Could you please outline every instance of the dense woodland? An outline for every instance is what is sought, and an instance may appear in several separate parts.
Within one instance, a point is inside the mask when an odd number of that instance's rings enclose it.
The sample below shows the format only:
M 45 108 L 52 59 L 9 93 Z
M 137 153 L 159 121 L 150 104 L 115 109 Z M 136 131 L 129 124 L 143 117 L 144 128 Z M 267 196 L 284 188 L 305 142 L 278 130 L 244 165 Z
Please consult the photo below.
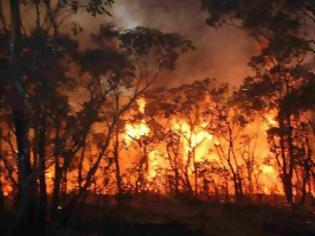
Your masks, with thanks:
M 12 235 L 42 230 L 46 223 L 65 220 L 86 202 L 111 197 L 118 203 L 148 194 L 156 194 L 173 198 L 185 198 L 223 202 L 262 204 L 312 209 L 315 203 L 315 177 L 314 154 L 315 122 L 314 118 L 315 98 L 314 47 L 315 3 L 310 0 L 234 1 L 204 0 L 200 2 L 200 12 L 208 12 L 204 23 L 216 28 L 230 25 L 246 32 L 256 42 L 259 52 L 248 62 L 252 72 L 238 88 L 234 88 L 216 78 L 211 77 L 175 87 L 161 86 L 159 81 L 176 68 L 182 56 L 196 49 L 194 43 L 175 32 L 167 32 L 141 26 L 127 30 L 97 19 L 100 15 L 110 17 L 113 0 L 1 0 L 0 7 L 0 210 L 14 213 L 15 218 Z M 94 17 L 98 30 L 92 33 L 72 22 L 73 17 Z

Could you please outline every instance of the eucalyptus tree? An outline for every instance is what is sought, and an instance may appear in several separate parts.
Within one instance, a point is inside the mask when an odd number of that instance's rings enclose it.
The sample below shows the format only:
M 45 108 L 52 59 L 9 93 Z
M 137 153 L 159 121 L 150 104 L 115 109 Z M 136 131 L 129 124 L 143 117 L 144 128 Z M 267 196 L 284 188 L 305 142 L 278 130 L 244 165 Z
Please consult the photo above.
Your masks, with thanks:
M 67 5 L 71 5 L 73 10 L 83 10 L 92 13 L 93 15 L 105 12 L 104 3 L 106 7 L 113 1 L 85 1 L 84 6 L 78 1 L 57 1 L 52 3 L 50 0 L 38 1 L 26 1 L 12 0 L 5 2 L 1 2 L 1 45 L 1 59 L 2 63 L 1 70 L 1 87 L 4 88 L 4 100 L 7 106 L 11 111 L 16 137 L 16 144 L 18 151 L 18 160 L 19 192 L 20 197 L 19 206 L 17 213 L 17 225 L 16 229 L 22 231 L 30 229 L 29 226 L 36 222 L 35 205 L 36 192 L 37 190 L 36 183 L 37 173 L 32 166 L 31 162 L 29 133 L 31 125 L 32 113 L 35 111 L 30 100 L 36 94 L 32 94 L 31 87 L 29 82 L 30 78 L 35 79 L 34 72 L 38 71 L 41 63 L 40 57 L 48 62 L 49 59 L 44 57 L 51 57 L 55 54 L 58 54 L 58 42 L 59 34 L 58 29 L 57 14 L 60 9 L 68 9 Z M 49 38 L 49 44 L 45 46 L 45 51 L 42 51 L 43 47 L 36 49 L 28 43 L 32 41 L 42 43 L 43 37 Z M 35 12 L 34 23 L 26 24 L 25 13 L 22 9 L 26 9 L 28 13 Z M 45 185 L 43 175 L 39 175 L 41 180 L 42 191 Z M 44 137 L 45 130 L 40 129 L 41 137 Z M 32 58 L 31 64 L 25 58 Z M 43 157 L 44 150 L 39 150 L 42 157 Z M 42 12 L 46 16 L 45 20 L 41 16 Z M 49 32 L 50 27 L 54 29 L 52 33 Z M 43 158 L 40 165 L 44 165 Z M 41 118 L 43 124 L 45 119 Z M 47 80 L 47 85 L 51 82 Z M 44 190 L 41 195 L 45 195 Z M 38 82 L 38 86 L 42 82 Z
M 314 88 L 314 75 L 309 64 L 310 58 L 314 57 L 314 40 L 311 32 L 314 22 L 314 1 L 308 1 L 210 1 L 202 1 L 204 7 L 209 13 L 207 24 L 217 27 L 227 23 L 244 30 L 260 44 L 261 48 L 259 55 L 254 56 L 248 63 L 256 74 L 245 79 L 244 84 L 240 87 L 239 96 L 245 110 L 264 112 L 269 112 L 273 110 L 277 112 L 276 119 L 278 124 L 270 129 L 268 133 L 271 149 L 274 153 L 279 169 L 284 191 L 288 202 L 292 207 L 297 202 L 293 195 L 293 175 L 298 165 L 306 154 L 305 149 L 298 145 L 301 140 L 300 131 L 306 126 L 312 126 L 311 122 L 302 121 L 306 111 L 313 111 L 315 101 L 313 96 Z M 309 135 L 308 131 L 302 136 Z

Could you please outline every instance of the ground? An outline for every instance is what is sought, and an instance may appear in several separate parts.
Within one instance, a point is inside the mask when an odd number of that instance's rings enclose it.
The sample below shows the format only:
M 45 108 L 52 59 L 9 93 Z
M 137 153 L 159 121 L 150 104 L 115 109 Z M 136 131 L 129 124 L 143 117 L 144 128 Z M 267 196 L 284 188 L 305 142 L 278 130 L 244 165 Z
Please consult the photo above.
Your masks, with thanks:
M 158 235 L 169 236 L 182 235 L 191 236 L 195 235 L 216 236 L 315 236 L 315 218 L 311 211 L 303 209 L 293 210 L 284 206 L 280 208 L 260 205 L 253 205 L 243 204 L 204 202 L 192 200 L 181 200 L 181 201 L 158 197 L 142 200 L 129 202 L 125 202 L 119 205 L 106 204 L 102 207 L 94 207 L 91 205 L 80 210 L 80 213 L 73 219 L 75 229 L 79 225 L 84 228 L 84 224 L 88 228 L 100 229 L 101 233 L 96 235 L 138 235 L 136 236 L 148 235 L 153 236 Z
M 122 235 L 127 236 L 143 236 L 147 235 L 154 236 L 173 236 L 177 235 L 190 236 L 315 236 L 315 223 L 314 212 L 300 208 L 293 211 L 289 208 L 285 207 L 273 207 L 262 205 L 236 204 L 232 203 L 204 202 L 193 200 L 174 200 L 169 198 L 151 197 L 148 199 L 122 201 L 119 205 L 113 203 L 112 199 L 104 199 L 96 204 L 90 204 L 79 208 L 76 213 L 69 222 L 62 224 L 49 224 L 46 228 L 46 235 L 51 236 L 55 235 L 62 236 L 76 235 L 81 236 L 99 235 L 110 236 Z M 5 228 L 5 223 L 1 228 Z

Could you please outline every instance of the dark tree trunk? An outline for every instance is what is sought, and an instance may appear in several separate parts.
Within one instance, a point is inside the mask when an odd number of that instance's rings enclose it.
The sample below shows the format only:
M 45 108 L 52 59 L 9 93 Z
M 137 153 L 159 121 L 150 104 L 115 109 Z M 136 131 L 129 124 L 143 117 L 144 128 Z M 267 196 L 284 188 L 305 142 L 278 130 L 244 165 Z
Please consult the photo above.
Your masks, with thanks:
M 295 166 L 295 161 L 296 163 L 295 156 L 293 142 L 292 133 L 292 129 L 290 117 L 290 114 L 287 114 L 288 136 L 288 142 L 289 160 L 289 172 L 287 176 L 288 179 L 286 181 L 287 186 L 285 192 L 286 192 L 288 201 L 291 206 L 294 206 L 295 204 L 294 198 L 293 195 L 293 185 L 292 181 L 293 173 Z
M 21 27 L 20 4 L 20 0 L 10 0 L 11 30 L 11 40 L 10 44 L 11 68 L 12 75 L 11 80 L 12 90 L 10 94 L 10 104 L 12 108 L 13 117 L 16 135 L 16 139 L 18 151 L 18 168 L 19 190 L 19 207 L 16 216 L 17 216 L 15 228 L 13 234 L 19 234 L 22 232 L 26 234 L 30 233 L 34 233 L 34 229 L 30 230 L 35 223 L 34 218 L 36 186 L 36 182 L 32 174 L 29 151 L 28 129 L 27 108 L 27 103 L 21 82 L 20 61 L 20 47 Z
M 287 201 L 288 202 L 290 206 L 293 206 L 294 205 L 293 198 L 293 192 L 292 188 L 293 188 L 292 180 L 292 176 L 288 174 L 284 174 L 282 177 L 283 187 L 284 185 L 284 190 Z
M 302 189 L 302 195 L 300 201 L 300 205 L 304 205 L 306 200 L 307 190 L 307 185 L 309 188 L 309 193 L 311 193 L 311 187 L 310 183 L 311 177 L 311 170 L 313 166 L 313 154 L 310 143 L 308 137 L 306 137 L 305 144 L 307 152 L 306 153 L 306 157 L 303 161 L 303 167 L 304 171 L 302 171 L 303 178 Z M 304 176 L 303 174 L 304 172 Z
M 307 194 L 306 188 L 308 180 L 308 177 L 306 173 L 305 176 L 303 178 L 302 187 L 302 191 L 301 198 L 299 203 L 302 207 L 305 203 L 306 199 L 306 192 Z
M 3 185 L 2 181 L 0 179 L 0 211 L 3 210 L 4 210 L 4 200 Z M 3 153 L 2 144 L 2 131 L 0 127 L 0 159 L 3 158 L 3 154 L 2 151 Z M 0 165 L 0 176 L 4 174 L 1 173 L 2 171 L 2 166 Z
M 51 218 L 54 219 L 57 217 L 58 213 L 58 209 L 60 201 L 60 188 L 62 173 L 61 168 L 59 162 L 59 157 L 56 157 L 55 166 L 55 175 L 53 189 L 51 204 Z
M 282 166 L 281 165 L 282 171 L 282 176 L 281 178 L 285 195 L 288 203 L 290 206 L 294 206 L 293 195 L 293 186 L 292 182 L 293 168 L 293 162 L 292 164 L 293 157 L 292 144 L 288 138 L 289 153 L 288 154 L 289 157 L 287 157 L 286 152 L 286 148 L 285 141 L 286 143 L 285 135 L 286 137 L 284 130 L 287 130 L 285 123 L 283 114 L 279 113 L 279 125 L 282 132 L 280 136 L 280 146 L 281 150 Z M 287 136 L 291 136 L 291 130 Z M 288 128 L 291 129 L 291 127 Z
M 5 209 L 5 204 L 4 200 L 3 185 L 1 180 L 0 182 L 0 211 L 6 210 Z
M 175 192 L 177 196 L 179 193 L 179 173 L 177 164 L 176 163 L 175 172 Z
M 235 199 L 237 202 L 241 202 L 243 200 L 243 196 L 242 185 L 241 180 L 239 174 L 235 171 L 233 166 L 231 162 L 229 156 L 228 158 L 228 165 L 231 171 L 232 175 L 233 185 L 234 189 Z
M 179 167 L 178 154 L 178 150 L 177 152 L 176 148 L 172 147 L 172 144 L 168 144 L 167 147 L 167 154 L 169 161 L 171 167 L 174 173 L 175 180 L 174 181 L 174 188 L 172 185 L 172 190 L 176 190 L 175 191 L 176 196 L 178 196 L 180 192 L 180 178 Z M 173 152 L 174 159 L 172 159 L 172 154 Z M 173 184 L 173 181 L 172 182 Z
M 86 148 L 86 144 L 84 144 L 80 157 L 78 169 L 78 182 L 79 190 L 82 186 L 82 185 L 83 177 L 82 179 L 83 165 L 84 157 Z
M 63 174 L 63 181 L 62 196 L 62 202 L 64 203 L 66 202 L 68 187 L 68 168 L 66 168 L 62 174 Z
M 148 154 L 146 144 L 143 144 L 141 140 L 139 142 L 139 146 L 141 150 L 141 155 L 139 163 L 138 172 L 138 177 L 136 183 L 136 193 L 140 193 L 143 192 L 145 185 L 145 175 L 148 171 Z
M 186 183 L 185 184 L 186 192 L 190 194 L 194 193 L 193 192 L 192 184 L 191 183 L 189 177 L 189 167 L 191 160 L 192 156 L 190 151 L 188 154 L 188 158 L 186 163 L 185 166 L 185 174 L 184 172 L 185 180 Z
M 253 171 L 253 167 L 252 169 L 253 162 L 251 157 L 250 156 L 250 161 L 249 159 L 246 163 L 247 174 L 248 188 L 248 202 L 251 203 L 253 194 L 254 193 L 253 186 L 253 175 L 252 177 Z
M 60 166 L 60 162 L 61 146 L 60 127 L 60 123 L 57 123 L 56 131 L 55 144 L 55 151 L 54 155 L 55 159 L 54 171 L 55 173 L 53 186 L 53 190 L 51 203 L 50 210 L 50 216 L 52 220 L 56 219 L 58 211 L 58 208 L 60 200 L 60 187 L 62 175 L 62 169 Z
M 32 175 L 29 152 L 28 131 L 28 127 L 27 122 L 25 118 L 25 114 L 17 111 L 14 112 L 14 117 L 16 132 L 16 136 L 18 151 L 18 163 L 19 185 L 19 195 L 20 197 L 19 202 L 19 206 L 17 214 L 17 226 L 15 227 L 18 232 L 28 232 L 32 229 L 31 225 L 34 225 L 35 221 L 35 212 L 36 206 L 35 201 L 36 187 L 36 183 L 35 179 Z
M 116 128 L 115 135 L 115 139 L 114 154 L 115 170 L 116 182 L 118 194 L 119 197 L 121 195 L 123 191 L 122 189 L 121 172 L 120 168 L 119 151 L 119 137 L 118 128 Z
M 45 151 L 46 139 L 46 118 L 44 114 L 41 121 L 41 123 L 39 133 L 38 151 L 39 157 L 39 191 L 39 223 L 44 224 L 46 220 L 47 199 L 46 178 L 45 179 L 46 161 L 46 155 Z
M 230 200 L 229 193 L 229 186 L 228 181 L 225 181 L 225 200 L 227 204 Z
M 195 155 L 195 149 L 193 148 L 192 152 L 191 156 L 192 155 L 193 164 L 194 168 L 194 193 L 195 197 L 198 197 L 198 190 L 199 192 L 198 185 L 198 171 Z

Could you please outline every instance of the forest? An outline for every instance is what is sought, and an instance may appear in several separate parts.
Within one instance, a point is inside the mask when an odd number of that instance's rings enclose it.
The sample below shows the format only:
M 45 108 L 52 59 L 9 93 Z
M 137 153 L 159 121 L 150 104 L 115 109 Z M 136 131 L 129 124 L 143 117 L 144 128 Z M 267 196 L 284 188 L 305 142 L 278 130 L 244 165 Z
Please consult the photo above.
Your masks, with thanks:
M 315 47 L 315 2 L 311 0 L 223 0 L 147 1 L 135 1 L 148 14 L 161 4 L 170 4 L 167 12 L 176 18 L 175 7 L 184 4 L 183 8 L 188 14 L 190 5 L 197 4 L 197 13 L 202 19 L 200 25 L 213 33 L 227 28 L 242 32 L 254 47 L 244 66 L 249 69 L 237 85 L 214 75 L 198 71 L 203 78 L 190 78 L 190 68 L 198 67 L 198 61 L 184 59 L 190 55 L 204 52 L 186 35 L 145 24 L 125 26 L 114 20 L 117 5 L 132 9 L 125 0 L 0 0 L 0 235 L 228 235 L 278 235 L 315 236 L 315 73 L 314 69 Z M 186 16 L 186 23 L 176 26 L 180 30 L 197 15 Z M 130 20 L 123 12 L 119 15 L 129 24 Z M 174 74 L 181 71 L 180 76 L 188 79 L 175 78 Z M 231 39 L 224 41 L 231 45 L 238 44 Z M 216 44 L 210 38 L 205 44 Z M 226 49 L 225 55 L 235 53 Z M 162 19 L 153 19 L 161 23 Z

